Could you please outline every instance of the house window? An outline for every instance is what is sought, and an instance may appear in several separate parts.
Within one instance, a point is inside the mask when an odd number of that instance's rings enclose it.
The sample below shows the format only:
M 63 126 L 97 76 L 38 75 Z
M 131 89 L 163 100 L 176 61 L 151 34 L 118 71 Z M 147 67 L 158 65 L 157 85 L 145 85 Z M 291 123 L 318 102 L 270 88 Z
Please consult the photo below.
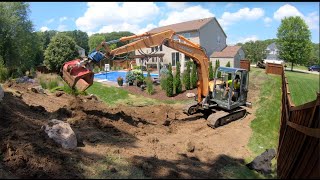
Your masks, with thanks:
M 155 60 L 153 56 L 152 58 L 152 62 L 155 62 Z
M 176 66 L 176 63 L 179 62 L 180 56 L 179 57 L 179 52 L 173 52 L 172 55 L 172 66 Z
M 158 49 L 158 46 L 155 46 L 155 50 L 157 53 Z
M 186 38 L 190 38 L 191 36 L 191 34 L 189 33 L 184 33 L 184 37 Z
M 151 52 L 154 52 L 154 47 L 151 47 Z
M 162 50 L 162 46 L 161 44 L 159 48 L 160 50 L 161 52 Z

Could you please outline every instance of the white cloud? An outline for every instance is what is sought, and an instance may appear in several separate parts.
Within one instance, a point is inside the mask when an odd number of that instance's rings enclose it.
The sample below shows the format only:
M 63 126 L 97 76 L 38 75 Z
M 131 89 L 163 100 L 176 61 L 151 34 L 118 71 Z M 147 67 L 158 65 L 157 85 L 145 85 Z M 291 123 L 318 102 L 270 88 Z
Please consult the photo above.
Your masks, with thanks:
M 310 13 L 306 16 L 301 13 L 297 8 L 289 4 L 288 4 L 281 6 L 274 14 L 273 18 L 279 21 L 284 18 L 287 17 L 294 16 L 298 16 L 302 18 L 306 23 L 309 27 L 310 29 L 319 30 L 319 13 L 315 12 Z
M 239 5 L 235 3 L 226 3 L 228 4 L 224 7 L 228 8 Z
M 159 22 L 159 26 L 163 26 L 173 24 L 182 22 L 187 21 L 198 19 L 206 18 L 210 17 L 214 17 L 215 15 L 211 13 L 208 9 L 203 8 L 199 5 L 195 6 L 194 6 L 186 8 L 182 11 L 173 11 L 169 13 L 168 14 L 168 18 Z
M 65 15 L 63 18 L 62 16 L 59 20 L 60 22 L 64 21 L 68 19 Z
M 264 17 L 264 22 L 266 27 L 270 27 L 271 25 L 272 19 L 268 17 L 266 17 L 265 19 Z
M 46 24 L 50 24 L 50 23 L 54 22 L 54 20 L 56 19 L 52 18 L 48 20 L 47 19 Z
M 255 41 L 259 40 L 258 36 L 256 35 L 252 35 L 250 36 L 244 37 L 240 37 L 235 40 L 234 39 L 232 40 L 227 39 L 227 44 L 230 45 L 234 45 L 238 43 L 245 43 L 251 41 Z
M 41 27 L 40 30 L 42 32 L 51 30 L 47 27 L 45 26 Z
M 221 26 L 223 26 L 224 29 L 227 29 L 228 26 L 235 23 L 236 22 L 242 20 L 256 20 L 264 16 L 264 10 L 260 8 L 254 8 L 250 10 L 250 8 L 246 7 L 247 8 L 243 8 L 234 13 L 226 12 L 225 11 L 220 19 L 218 19 L 218 20 Z
M 67 26 L 62 24 L 60 24 L 57 29 L 59 31 L 66 31 L 67 30 Z
M 106 33 L 116 31 L 129 31 L 134 33 L 135 34 L 141 34 L 150 30 L 156 27 L 154 24 L 149 24 L 145 27 L 144 28 L 140 28 L 140 26 L 135 24 L 130 24 L 125 22 L 125 23 L 120 24 L 116 24 L 104 26 L 96 33 Z
M 93 31 L 98 27 L 101 31 L 101 27 L 105 27 L 105 30 L 113 26 L 118 26 L 122 24 L 137 24 L 142 22 L 146 22 L 155 18 L 159 12 L 159 8 L 155 3 L 151 2 L 122 2 L 124 3 L 116 2 L 87 2 L 88 8 L 84 15 L 76 20 L 76 25 L 80 30 L 87 31 Z
M 274 14 L 274 19 L 279 20 L 279 21 L 284 18 L 287 17 L 294 16 L 298 16 L 303 17 L 303 14 L 298 11 L 295 7 L 288 4 L 281 6 Z
M 179 10 L 183 9 L 187 7 L 187 2 L 166 2 L 166 4 L 169 8 L 174 9 L 178 9 Z

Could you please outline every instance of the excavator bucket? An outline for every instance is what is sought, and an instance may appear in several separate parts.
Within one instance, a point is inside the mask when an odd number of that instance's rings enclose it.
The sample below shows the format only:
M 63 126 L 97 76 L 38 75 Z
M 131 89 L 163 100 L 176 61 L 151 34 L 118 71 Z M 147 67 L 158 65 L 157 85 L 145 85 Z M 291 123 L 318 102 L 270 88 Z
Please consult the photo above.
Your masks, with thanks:
M 73 89 L 75 88 L 80 91 L 84 91 L 88 88 L 93 84 L 94 74 L 93 72 L 86 68 L 82 66 L 78 67 L 77 64 L 78 63 L 80 62 L 80 59 L 75 59 L 77 60 L 74 60 L 64 63 L 62 67 L 62 77 L 67 84 Z

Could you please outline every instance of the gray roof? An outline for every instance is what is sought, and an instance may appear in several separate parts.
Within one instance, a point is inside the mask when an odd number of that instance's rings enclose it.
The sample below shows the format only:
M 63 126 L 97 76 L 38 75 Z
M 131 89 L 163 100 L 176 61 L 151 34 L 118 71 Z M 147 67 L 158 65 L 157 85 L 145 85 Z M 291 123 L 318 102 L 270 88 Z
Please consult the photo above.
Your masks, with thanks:
M 267 46 L 267 49 L 273 51 L 273 50 L 277 50 L 278 49 L 276 43 L 275 42 Z

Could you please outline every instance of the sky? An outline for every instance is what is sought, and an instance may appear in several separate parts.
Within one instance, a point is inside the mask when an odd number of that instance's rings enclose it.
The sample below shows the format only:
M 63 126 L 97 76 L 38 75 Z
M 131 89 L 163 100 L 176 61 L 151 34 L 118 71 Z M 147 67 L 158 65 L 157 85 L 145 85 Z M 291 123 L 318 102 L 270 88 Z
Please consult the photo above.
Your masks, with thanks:
M 303 18 L 311 31 L 311 41 L 315 43 L 319 43 L 319 2 L 30 2 L 30 19 L 34 23 L 34 31 L 56 30 L 60 31 L 79 30 L 87 32 L 89 36 L 95 33 L 103 33 L 117 31 L 129 31 L 138 34 L 142 33 L 157 27 L 186 21 L 211 17 L 215 17 L 221 25 L 227 36 L 227 44 L 232 45 L 240 42 L 244 43 L 251 40 L 262 40 L 276 38 L 277 30 L 281 23 L 282 18 L 292 16 L 299 16 Z

